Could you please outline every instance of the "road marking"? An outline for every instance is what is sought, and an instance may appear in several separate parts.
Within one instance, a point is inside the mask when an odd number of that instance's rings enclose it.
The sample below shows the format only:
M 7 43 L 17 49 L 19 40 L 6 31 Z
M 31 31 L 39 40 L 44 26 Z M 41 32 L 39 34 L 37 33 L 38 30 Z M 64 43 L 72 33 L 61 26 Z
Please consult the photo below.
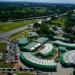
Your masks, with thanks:
M 29 31 L 30 31 L 32 30 L 29 30 L 25 31 L 9 39 L 10 41 L 20 36 Z

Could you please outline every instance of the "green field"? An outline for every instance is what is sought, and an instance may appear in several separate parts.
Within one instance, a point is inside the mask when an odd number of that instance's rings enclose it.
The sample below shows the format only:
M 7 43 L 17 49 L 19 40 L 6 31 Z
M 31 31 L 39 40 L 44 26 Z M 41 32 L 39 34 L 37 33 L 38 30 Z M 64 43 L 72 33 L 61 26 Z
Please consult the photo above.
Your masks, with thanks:
M 0 33 L 3 32 L 9 31 L 17 28 L 20 27 L 33 23 L 37 21 L 38 20 L 26 20 L 26 21 L 14 22 L 10 22 L 0 23 Z
M 1 42 L 0 43 L 0 52 L 3 53 L 5 52 L 6 44 L 7 43 Z
M 4 61 L 0 61 L 0 68 L 13 68 L 14 66 L 14 64 L 12 63 L 7 63 L 9 64 L 2 62 Z
M 56 26 L 60 26 L 63 27 L 65 23 L 65 19 L 66 20 L 64 17 L 60 17 L 60 18 L 53 20 L 52 23 L 58 25 Z

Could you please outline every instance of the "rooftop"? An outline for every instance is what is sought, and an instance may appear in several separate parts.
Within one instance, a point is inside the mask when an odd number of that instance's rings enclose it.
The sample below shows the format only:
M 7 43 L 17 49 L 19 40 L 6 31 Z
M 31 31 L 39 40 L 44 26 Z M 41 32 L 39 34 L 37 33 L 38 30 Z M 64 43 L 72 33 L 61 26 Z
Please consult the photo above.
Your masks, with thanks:
M 48 40 L 48 38 L 46 37 L 40 37 L 40 38 L 36 40 L 36 42 L 41 43 L 41 44 L 47 42 Z
M 24 56 L 22 57 L 25 58 L 30 62 L 34 63 L 34 65 L 37 64 L 37 65 L 46 66 L 56 66 L 56 64 L 54 60 L 41 59 L 36 57 L 31 53 L 24 53 L 20 55 Z
M 28 44 L 28 39 L 23 37 L 19 39 L 18 40 L 18 44 L 19 44 L 23 45 Z
M 29 44 L 22 49 L 28 49 L 26 50 L 32 51 L 41 45 L 40 43 L 33 42 Z
M 28 32 L 28 34 L 30 37 L 34 37 L 39 35 L 35 32 Z
M 52 50 L 53 49 L 53 45 L 49 44 L 45 44 L 45 47 L 39 52 L 44 55 L 48 55 Z

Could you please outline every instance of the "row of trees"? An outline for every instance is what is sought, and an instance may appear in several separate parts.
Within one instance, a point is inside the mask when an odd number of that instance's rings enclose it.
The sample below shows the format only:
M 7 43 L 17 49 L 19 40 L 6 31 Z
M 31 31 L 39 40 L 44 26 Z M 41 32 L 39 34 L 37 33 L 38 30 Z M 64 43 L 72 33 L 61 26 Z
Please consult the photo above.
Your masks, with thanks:
M 69 38 L 70 42 L 75 42 L 75 18 L 73 14 L 72 16 L 73 12 L 74 11 L 69 11 L 67 15 L 65 16 L 64 25 L 61 25 L 62 29 L 63 27 L 64 33 L 63 35 L 67 38 Z M 47 35 L 45 36 L 53 35 L 57 35 L 50 29 L 51 25 L 58 26 L 60 25 L 58 24 L 59 25 L 55 24 L 51 24 L 53 23 L 51 21 L 57 18 L 53 18 L 49 21 L 46 21 L 41 24 L 37 23 L 34 24 L 34 27 L 36 30 L 40 35 L 45 35 L 43 36 Z M 60 18 L 60 20 L 61 20 L 61 19 Z
M 71 42 L 74 42 L 75 40 L 75 17 L 73 13 L 73 11 L 69 11 L 69 12 L 66 16 L 66 22 L 65 20 L 64 30 L 67 37 L 69 37 Z M 72 16 L 72 14 L 73 14 L 73 15 Z
M 49 6 L 49 8 L 45 7 L 0 7 L 0 20 L 4 20 L 13 19 L 25 19 L 35 17 L 44 16 L 54 14 L 55 14 L 59 13 L 57 14 L 62 13 L 67 10 L 63 9 L 65 10 L 59 9 L 53 9 L 55 8 L 51 9 Z M 62 10 L 62 11 L 61 12 L 61 10 Z
M 50 28 L 50 27 L 47 22 L 42 22 L 44 23 L 40 24 L 36 22 L 34 25 L 34 30 L 35 28 L 36 32 L 42 36 L 46 36 L 55 35 L 55 34 Z

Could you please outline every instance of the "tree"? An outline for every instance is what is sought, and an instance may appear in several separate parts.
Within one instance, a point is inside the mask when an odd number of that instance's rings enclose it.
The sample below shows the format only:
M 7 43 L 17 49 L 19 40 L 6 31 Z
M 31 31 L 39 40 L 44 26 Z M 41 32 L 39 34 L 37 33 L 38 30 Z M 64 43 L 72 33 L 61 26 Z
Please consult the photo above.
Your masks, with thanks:
M 67 15 L 64 28 L 66 35 L 69 37 L 70 41 L 74 41 L 75 40 L 74 38 L 75 36 L 74 34 L 75 30 L 74 32 L 75 29 L 73 29 L 75 26 L 75 18 L 73 18 L 72 14 L 71 16 L 72 12 L 70 11 Z
M 33 28 L 38 30 L 40 28 L 40 24 L 36 22 L 35 22 L 33 26 Z
M 39 34 L 45 36 L 54 35 L 54 33 L 51 29 L 50 31 L 49 25 L 44 24 L 44 26 L 42 23 L 37 31 Z

